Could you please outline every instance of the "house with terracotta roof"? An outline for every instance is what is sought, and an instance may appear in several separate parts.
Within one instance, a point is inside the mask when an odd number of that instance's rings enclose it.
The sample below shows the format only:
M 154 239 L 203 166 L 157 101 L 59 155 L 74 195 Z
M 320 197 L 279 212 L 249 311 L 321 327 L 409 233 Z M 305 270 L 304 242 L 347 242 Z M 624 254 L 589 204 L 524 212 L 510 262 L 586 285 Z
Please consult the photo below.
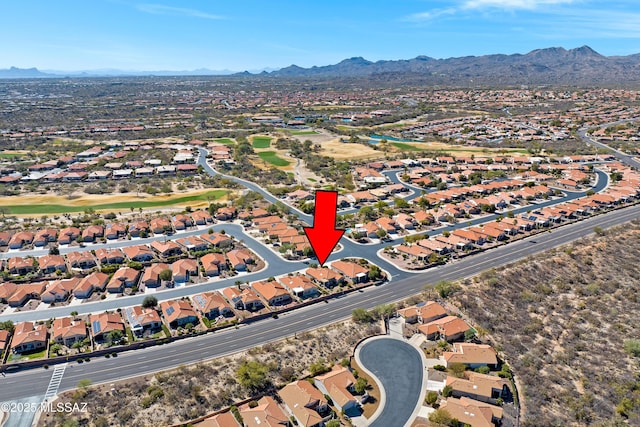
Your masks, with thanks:
M 104 232 L 105 237 L 109 240 L 115 240 L 125 236 L 127 229 L 124 224 L 116 223 L 112 223 L 107 226 Z
M 453 397 L 467 397 L 479 401 L 492 404 L 497 404 L 498 399 L 502 399 L 502 401 L 511 401 L 513 397 L 508 380 L 492 375 L 483 374 L 472 371 L 465 371 L 462 378 L 451 376 L 447 376 L 445 385 L 451 387 Z
M 157 311 L 152 308 L 143 308 L 140 306 L 126 307 L 124 310 L 125 317 L 131 328 L 132 332 L 138 336 L 142 336 L 147 331 L 152 333 L 161 329 L 162 325 L 162 321 Z
M 177 243 L 181 246 L 188 251 L 195 251 L 193 252 L 206 251 L 209 247 L 209 242 L 206 241 L 196 236 L 190 236 L 188 237 L 176 239 L 176 243 Z
M 47 328 L 45 324 L 35 325 L 31 322 L 22 322 L 15 327 L 11 344 L 11 348 L 12 352 L 20 354 L 22 353 L 38 351 L 46 348 L 47 344 Z
M 76 342 L 84 340 L 88 336 L 86 326 L 83 321 L 75 321 L 69 317 L 55 318 L 52 325 L 51 334 L 52 338 L 56 343 L 65 345 L 65 346 L 70 347 Z
M 125 257 L 124 253 L 121 249 L 117 248 L 109 249 L 100 248 L 95 250 L 95 255 L 101 265 L 121 264 L 125 261 Z
M 140 273 L 138 270 L 128 267 L 120 267 L 113 275 L 107 284 L 106 291 L 110 293 L 122 293 L 125 287 L 130 288 L 137 284 Z
M 292 276 L 285 276 L 278 279 L 280 283 L 284 286 L 286 290 L 299 298 L 303 299 L 316 297 L 321 294 L 316 284 L 307 276 L 297 274 Z
M 197 210 L 193 212 L 192 211 L 191 216 L 194 221 L 196 225 L 206 225 L 213 222 L 213 218 L 212 217 L 207 211 L 203 210 Z
M 30 299 L 39 300 L 42 294 L 46 288 L 46 283 L 42 282 L 37 282 L 39 283 L 22 284 L 17 287 L 15 292 L 7 299 L 7 302 L 10 307 L 21 307 L 25 305 Z
M 140 237 L 141 233 L 148 234 L 149 232 L 149 224 L 145 221 L 136 221 L 129 225 L 129 227 L 128 231 L 131 237 Z
M 314 384 L 324 395 L 328 395 L 332 400 L 337 409 L 346 413 L 359 409 L 360 403 L 352 393 L 354 393 L 356 380 L 351 371 L 347 368 L 339 365 L 335 365 L 330 372 L 314 377 Z
M 210 253 L 201 257 L 200 260 L 204 269 L 205 275 L 209 277 L 215 276 L 219 275 L 221 270 L 227 270 L 227 261 L 224 255 L 219 253 Z
M 215 232 L 211 234 L 204 234 L 199 237 L 214 247 L 219 248 L 231 246 L 233 243 L 233 239 L 226 234 Z
M 17 289 L 17 285 L 13 283 L 10 282 L 0 283 L 0 303 L 4 303 L 6 304 L 8 300 L 11 296 Z
M 67 227 L 60 230 L 58 237 L 58 243 L 67 245 L 76 240 L 80 234 L 80 229 L 76 227 Z
M 49 243 L 57 241 L 58 230 L 54 228 L 44 228 L 37 231 L 34 237 L 33 242 L 34 247 L 41 247 L 45 246 Z
M 398 253 L 402 254 L 419 261 L 423 261 L 428 259 L 433 253 L 432 251 L 423 247 L 419 245 L 406 245 L 402 244 L 394 248 Z
M 234 219 L 237 213 L 236 207 L 228 206 L 226 207 L 221 207 L 216 210 L 215 218 L 220 221 L 225 221 Z
M 397 310 L 398 315 L 404 318 L 406 323 L 414 323 L 418 322 L 422 324 L 425 324 L 447 316 L 445 309 L 441 305 L 434 301 L 428 301 L 424 303 L 420 303 L 415 306 L 409 307 L 403 309 Z
M 23 276 L 27 274 L 36 270 L 37 263 L 34 258 L 26 257 L 27 258 L 17 257 L 13 257 L 8 259 L 7 263 L 7 267 L 10 274 Z
M 104 340 L 106 335 L 107 334 L 115 330 L 125 333 L 125 326 L 121 316 L 117 313 L 104 312 L 99 314 L 90 314 L 89 321 L 90 332 L 96 342 L 100 342 Z
M 144 245 L 137 245 L 133 246 L 129 246 L 122 249 L 125 254 L 131 261 L 142 262 L 147 262 L 152 261 L 155 257 L 154 253 L 148 246 Z
M 95 242 L 96 239 L 104 236 L 104 227 L 100 225 L 90 225 L 82 231 L 81 237 L 84 242 Z
M 52 304 L 50 303 L 66 301 L 82 279 L 75 277 L 68 279 L 56 280 L 49 283 L 45 291 L 41 295 L 41 299 L 43 303 Z
M 76 252 L 75 251 L 66 254 L 67 259 L 70 267 L 83 270 L 90 269 L 96 266 L 96 261 L 90 251 Z
M 65 272 L 67 269 L 66 263 L 63 256 L 59 255 L 43 255 L 38 260 L 38 264 L 41 271 L 45 274 L 49 274 L 54 273 L 57 271 Z
M 195 224 L 194 223 L 192 219 L 189 215 L 181 214 L 176 214 L 172 219 L 172 224 L 175 230 L 185 230 L 190 227 L 191 227 Z
M 470 326 L 462 319 L 456 316 L 449 316 L 451 315 L 423 324 L 418 327 L 418 330 L 430 340 L 437 340 L 454 341 L 464 337 L 465 332 L 469 330 Z
M 229 251 L 226 255 L 229 262 L 229 265 L 237 271 L 245 271 L 247 268 L 247 264 L 252 264 L 255 262 L 254 255 L 247 249 L 244 248 L 240 249 L 236 249 Z
M 141 282 L 145 287 L 158 287 L 161 285 L 160 274 L 162 271 L 170 269 L 170 265 L 163 263 L 156 263 L 145 268 L 142 275 Z
M 258 406 L 251 407 L 249 404 L 242 405 L 239 409 L 239 411 L 244 423 L 244 427 L 275 427 L 290 426 L 289 419 L 275 400 L 270 396 L 264 396 L 258 400 Z
M 290 415 L 294 417 L 298 425 L 304 427 L 323 427 L 325 422 L 329 419 L 328 408 L 328 402 L 321 392 L 306 380 L 300 380 L 288 384 L 278 392 L 285 409 Z
M 207 292 L 203 293 L 190 296 L 194 307 L 198 313 L 210 320 L 213 320 L 221 316 L 229 317 L 234 315 L 233 309 L 220 293 L 216 292 Z
M 155 234 L 164 234 L 162 233 L 173 231 L 171 223 L 169 219 L 164 217 L 153 218 L 150 222 L 150 230 Z
M 255 311 L 265 307 L 259 296 L 250 288 L 239 289 L 236 287 L 227 287 L 222 290 L 222 292 L 225 297 L 235 308 L 240 310 Z
M 73 294 L 75 298 L 84 299 L 89 298 L 93 292 L 97 290 L 104 291 L 109 278 L 107 274 L 100 272 L 94 272 L 82 278 L 78 284 L 73 290 Z
M 450 397 L 441 403 L 440 408 L 444 410 L 454 419 L 461 423 L 475 427 L 494 427 L 501 424 L 503 416 L 503 410 L 501 407 L 463 397 L 459 399 Z
M 469 343 L 454 343 L 452 346 L 452 351 L 445 351 L 440 358 L 444 363 L 445 366 L 448 367 L 455 363 L 460 363 L 468 366 L 473 369 L 483 366 L 487 366 L 496 368 L 498 364 L 497 353 L 490 345 Z
M 2 358 L 4 354 L 4 352 L 9 344 L 9 340 L 10 336 L 9 332 L 6 330 L 0 330 L 0 358 Z
M 319 284 L 326 288 L 331 288 L 337 285 L 342 285 L 345 281 L 343 276 L 335 271 L 330 269 L 327 267 L 318 267 L 314 268 L 308 268 L 304 273 L 311 278 L 314 282 Z
M 154 240 L 150 244 L 151 248 L 161 257 L 171 257 L 181 255 L 183 252 L 183 248 L 174 241 L 173 240 L 161 241 Z
M 183 327 L 188 324 L 196 325 L 198 322 L 198 317 L 188 300 L 172 300 L 170 301 L 164 301 L 160 303 L 160 308 L 163 314 L 165 320 L 170 327 L 174 329 L 178 327 Z
M 194 427 L 241 427 L 236 420 L 233 414 L 229 411 L 220 413 L 193 424 Z
M 20 249 L 23 247 L 32 243 L 34 238 L 34 233 L 27 231 L 21 231 L 14 234 L 10 239 L 8 243 L 9 249 Z
M 6 231 L 0 231 L 0 246 L 7 246 L 12 236 L 12 232 Z
M 292 300 L 291 296 L 287 290 L 282 285 L 275 281 L 259 281 L 251 283 L 251 288 L 267 302 L 270 306 L 284 305 L 289 304 Z
M 354 283 L 362 283 L 368 281 L 368 269 L 359 264 L 349 261 L 344 261 L 341 260 L 332 262 L 330 268 L 332 269 Z
M 172 263 L 170 266 L 172 273 L 172 278 L 175 283 L 185 283 L 190 281 L 192 277 L 198 278 L 198 264 L 197 260 L 193 259 L 181 259 Z

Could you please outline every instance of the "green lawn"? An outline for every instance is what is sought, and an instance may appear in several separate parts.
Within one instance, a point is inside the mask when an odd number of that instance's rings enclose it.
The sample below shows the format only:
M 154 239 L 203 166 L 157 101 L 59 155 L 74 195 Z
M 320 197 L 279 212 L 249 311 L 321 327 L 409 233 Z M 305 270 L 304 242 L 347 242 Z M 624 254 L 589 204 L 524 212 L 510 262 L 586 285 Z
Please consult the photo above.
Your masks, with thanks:
M 263 160 L 276 166 L 285 166 L 289 165 L 289 162 L 282 158 L 278 157 L 275 151 L 264 151 L 266 152 L 262 152 L 258 153 L 258 156 Z
M 228 138 L 217 138 L 219 139 L 215 139 L 212 141 L 219 143 L 229 145 L 235 145 L 235 142 L 232 140 Z
M 252 140 L 253 147 L 259 149 L 268 148 L 270 147 L 270 143 L 272 138 L 267 136 L 254 136 Z
M 26 154 L 22 153 L 12 153 L 0 152 L 0 158 L 5 158 L 9 159 L 26 156 Z
M 81 212 L 90 207 L 96 210 L 109 210 L 146 208 L 168 206 L 195 201 L 202 201 L 219 199 L 227 194 L 228 190 L 215 190 L 197 195 L 172 198 L 166 200 L 152 201 L 133 201 L 81 206 L 71 206 L 47 204 L 27 205 L 12 205 L 4 206 L 9 212 L 9 214 L 45 214 L 62 213 Z
M 23 360 L 32 360 L 37 359 L 44 358 L 46 353 L 46 348 L 41 351 L 27 354 L 18 354 L 12 353 L 9 357 L 9 362 L 13 362 Z
M 313 130 L 289 130 L 291 131 L 287 131 L 292 135 L 315 135 L 319 133 Z
M 424 149 L 409 144 L 397 142 L 393 142 L 390 144 L 402 150 L 411 151 L 421 151 Z

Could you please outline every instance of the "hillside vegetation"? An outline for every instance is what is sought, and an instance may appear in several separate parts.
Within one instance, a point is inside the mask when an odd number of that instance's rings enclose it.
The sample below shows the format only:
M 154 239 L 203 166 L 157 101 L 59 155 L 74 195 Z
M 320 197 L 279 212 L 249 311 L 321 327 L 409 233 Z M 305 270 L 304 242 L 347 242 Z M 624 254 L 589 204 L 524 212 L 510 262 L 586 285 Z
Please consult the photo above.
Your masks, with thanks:
M 471 280 L 451 300 L 501 352 L 513 369 L 523 405 L 522 426 L 599 426 L 640 425 L 640 330 L 637 319 L 640 312 L 640 221 L 618 228 L 604 231 L 596 229 L 598 235 L 497 270 L 490 270 Z

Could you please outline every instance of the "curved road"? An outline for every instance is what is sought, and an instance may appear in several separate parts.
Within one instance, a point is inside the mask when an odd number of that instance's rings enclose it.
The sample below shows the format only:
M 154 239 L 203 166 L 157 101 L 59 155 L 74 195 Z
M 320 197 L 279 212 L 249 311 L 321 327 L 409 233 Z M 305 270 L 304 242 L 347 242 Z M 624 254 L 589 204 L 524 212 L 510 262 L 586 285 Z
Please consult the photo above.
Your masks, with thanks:
M 364 342 L 358 350 L 356 356 L 358 364 L 365 369 L 378 380 L 384 391 L 381 391 L 381 412 L 376 412 L 370 421 L 370 427 L 404 426 L 411 419 L 415 409 L 420 402 L 424 373 L 423 360 L 418 350 L 407 342 L 392 338 L 378 338 Z

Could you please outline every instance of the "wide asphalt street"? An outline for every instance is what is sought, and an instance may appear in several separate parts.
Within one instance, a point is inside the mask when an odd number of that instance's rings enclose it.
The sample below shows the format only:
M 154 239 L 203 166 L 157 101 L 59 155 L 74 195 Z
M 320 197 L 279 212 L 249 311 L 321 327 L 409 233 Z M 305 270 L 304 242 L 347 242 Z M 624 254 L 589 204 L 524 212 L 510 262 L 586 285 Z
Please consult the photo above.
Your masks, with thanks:
M 380 414 L 370 423 L 370 427 L 404 426 L 410 419 L 419 401 L 423 384 L 424 369 L 421 356 L 418 349 L 404 341 L 392 338 L 383 338 L 365 341 L 359 349 L 358 363 L 376 377 L 384 390 L 384 407 Z
M 79 380 L 88 378 L 94 383 L 109 383 L 122 379 L 172 368 L 181 365 L 219 357 L 287 337 L 293 339 L 294 334 L 315 329 L 323 325 L 349 318 L 353 309 L 358 308 L 370 309 L 378 305 L 401 300 L 420 292 L 425 285 L 432 285 L 441 280 L 454 280 L 472 276 L 492 267 L 498 267 L 592 234 L 595 227 L 607 228 L 636 219 L 640 216 L 640 205 L 596 216 L 518 241 L 411 276 L 373 287 L 322 303 L 293 311 L 276 319 L 268 319 L 234 329 L 213 333 L 147 349 L 121 353 L 117 358 L 97 358 L 82 364 L 70 363 L 60 386 L 60 391 L 75 388 Z M 40 368 L 6 373 L 6 377 L 0 376 L 0 402 L 44 394 L 53 371 Z

